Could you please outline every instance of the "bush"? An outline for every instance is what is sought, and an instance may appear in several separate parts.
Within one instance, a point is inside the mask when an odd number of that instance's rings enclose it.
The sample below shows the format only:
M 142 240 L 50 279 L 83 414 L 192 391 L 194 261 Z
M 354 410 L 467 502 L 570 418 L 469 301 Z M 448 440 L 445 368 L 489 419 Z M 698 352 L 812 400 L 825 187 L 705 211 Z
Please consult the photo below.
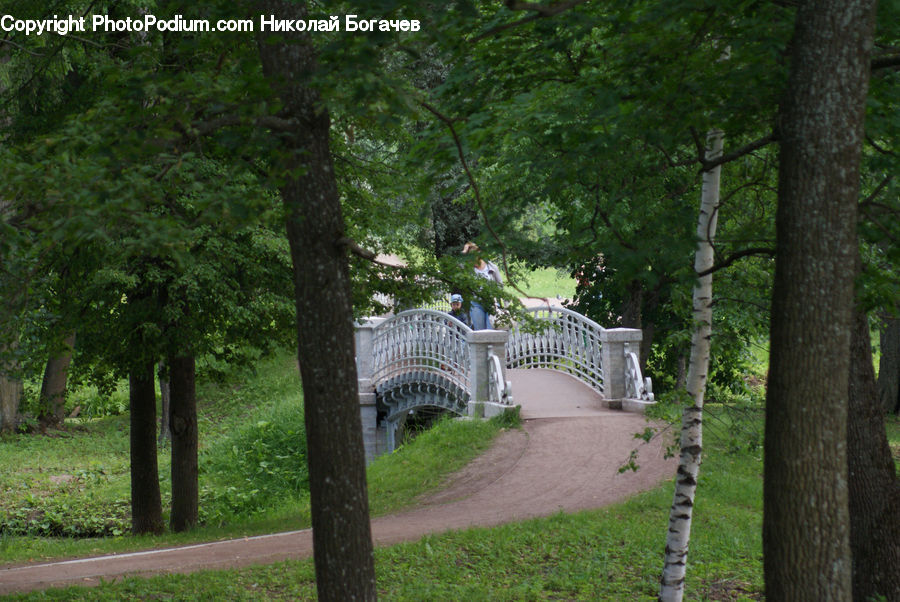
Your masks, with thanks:
M 63 496 L 56 498 L 29 498 L 24 505 L 0 513 L 0 535 L 58 536 L 77 538 L 118 536 L 130 532 L 131 526 L 130 500 L 120 499 L 109 501 L 102 501 L 86 499 L 75 496 Z
M 201 507 L 207 521 L 220 520 L 230 515 L 250 516 L 273 508 L 286 499 L 301 499 L 308 493 L 308 474 L 306 460 L 306 439 L 302 406 L 296 403 L 282 402 L 267 410 L 266 414 L 259 413 L 232 434 L 216 442 L 203 456 L 203 469 L 215 484 L 214 488 L 202 491 Z

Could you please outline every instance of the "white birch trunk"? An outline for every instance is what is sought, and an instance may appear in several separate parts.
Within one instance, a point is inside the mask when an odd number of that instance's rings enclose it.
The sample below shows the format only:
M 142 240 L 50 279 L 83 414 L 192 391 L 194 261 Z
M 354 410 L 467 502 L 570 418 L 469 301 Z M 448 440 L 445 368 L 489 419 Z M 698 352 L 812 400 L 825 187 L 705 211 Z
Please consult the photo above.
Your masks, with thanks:
M 665 562 L 658 599 L 665 602 L 681 602 L 683 595 L 694 500 L 702 452 L 702 412 L 709 362 L 712 316 L 712 275 L 708 274 L 698 279 L 693 292 L 693 309 L 694 329 L 686 388 L 693 404 L 683 410 L 680 459 L 677 473 L 673 503 L 670 513 L 665 555 Z M 719 200 L 720 165 L 703 173 L 702 195 L 697 230 L 698 243 L 695 261 L 695 272 L 700 273 L 712 267 L 714 262 L 713 249 Z M 712 130 L 708 133 L 706 159 L 711 160 L 720 156 L 723 148 L 723 131 Z

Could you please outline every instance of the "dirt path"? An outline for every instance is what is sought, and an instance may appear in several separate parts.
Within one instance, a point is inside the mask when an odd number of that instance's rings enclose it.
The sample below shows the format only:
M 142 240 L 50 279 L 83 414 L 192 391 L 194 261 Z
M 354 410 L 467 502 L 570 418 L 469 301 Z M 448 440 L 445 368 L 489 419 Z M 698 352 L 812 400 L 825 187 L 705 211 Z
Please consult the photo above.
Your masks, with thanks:
M 479 526 L 489 526 L 541 516 L 601 507 L 624 499 L 675 475 L 675 460 L 664 460 L 660 441 L 639 448 L 639 472 L 618 473 L 635 444 L 634 433 L 642 431 L 647 424 L 642 416 L 603 409 L 598 400 L 562 375 L 538 379 L 535 370 L 526 375 L 512 373 L 516 402 L 523 405 L 524 428 L 503 433 L 489 451 L 452 477 L 447 487 L 425 499 L 414 510 L 373 519 L 372 528 L 375 545 L 386 545 L 418 539 L 426 534 Z M 91 585 L 125 575 L 143 575 L 245 566 L 306 557 L 312 554 L 311 530 L 298 531 L 181 547 L 0 569 L 0 594 L 74 584 Z M 545 403 L 549 398 L 558 400 L 556 406 Z M 542 417 L 557 412 L 562 417 Z

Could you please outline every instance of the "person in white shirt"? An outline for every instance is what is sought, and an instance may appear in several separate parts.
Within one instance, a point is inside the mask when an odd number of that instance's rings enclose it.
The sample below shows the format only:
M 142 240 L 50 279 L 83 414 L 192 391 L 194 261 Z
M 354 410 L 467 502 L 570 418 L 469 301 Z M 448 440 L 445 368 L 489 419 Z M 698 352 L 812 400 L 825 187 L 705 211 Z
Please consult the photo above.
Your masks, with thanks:
M 466 242 L 462 250 L 463 254 L 474 254 L 473 269 L 478 276 L 491 280 L 500 285 L 503 283 L 499 268 L 491 262 L 484 259 L 478 246 L 471 242 Z M 474 300 L 470 301 L 470 316 L 474 330 L 492 329 L 492 324 L 490 314 L 481 304 Z

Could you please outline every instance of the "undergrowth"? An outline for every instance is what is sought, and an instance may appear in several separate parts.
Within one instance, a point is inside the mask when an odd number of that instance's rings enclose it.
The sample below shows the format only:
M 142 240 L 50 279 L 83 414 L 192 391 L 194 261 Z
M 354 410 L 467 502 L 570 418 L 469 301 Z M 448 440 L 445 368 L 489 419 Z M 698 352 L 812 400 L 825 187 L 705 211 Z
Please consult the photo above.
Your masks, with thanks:
M 302 398 L 295 358 L 286 352 L 261 361 L 255 371 L 239 371 L 198 382 L 200 445 L 200 526 L 187 533 L 138 538 L 130 536 L 130 485 L 128 419 L 124 416 L 69 420 L 64 430 L 3 437 L 0 458 L 0 562 L 145 548 L 308 527 L 310 520 Z M 499 429 L 516 425 L 514 417 L 504 423 L 445 419 L 394 454 L 380 457 L 369 468 L 370 505 L 377 514 L 412 504 L 419 495 L 438 486 L 447 473 L 462 466 L 487 447 Z M 168 447 L 162 447 L 158 459 L 164 515 L 170 502 Z

